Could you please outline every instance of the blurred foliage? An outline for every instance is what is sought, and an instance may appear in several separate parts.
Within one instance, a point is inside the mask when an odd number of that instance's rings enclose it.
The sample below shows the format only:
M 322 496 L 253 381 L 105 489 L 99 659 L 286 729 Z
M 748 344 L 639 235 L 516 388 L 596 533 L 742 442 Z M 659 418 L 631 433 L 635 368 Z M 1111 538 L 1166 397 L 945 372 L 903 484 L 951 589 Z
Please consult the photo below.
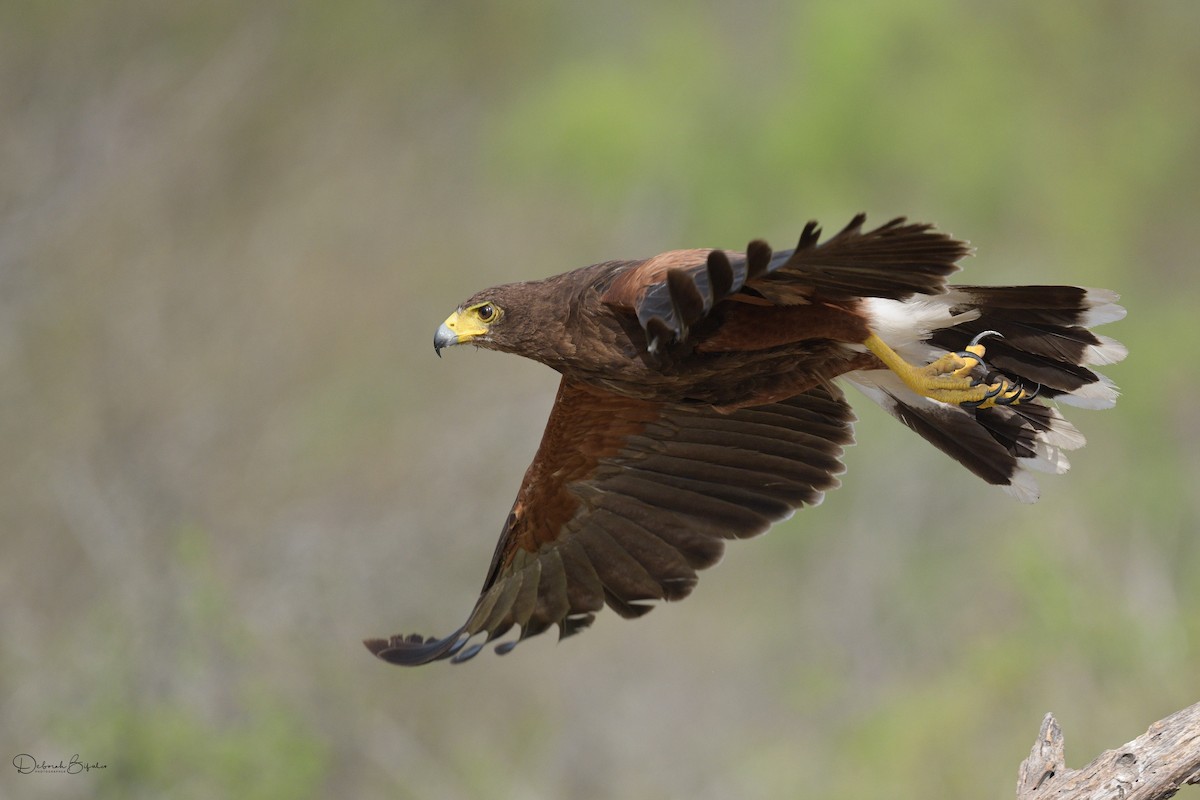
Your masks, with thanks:
M 1072 767 L 1199 697 L 1200 427 L 1193 412 L 1200 379 L 1186 348 L 1196 330 L 1200 113 L 1200 6 L 1174 1 L 679 4 L 344 2 L 71 3 L 0 2 L 0 544 L 0 690 L 3 752 L 108 763 L 102 774 L 2 776 L 0 795 L 20 797 L 544 797 L 1011 796 L 1015 771 L 1047 709 L 1063 722 Z M 1116 411 L 1067 413 L 1091 439 L 1067 477 L 1042 479 L 1043 501 L 1025 508 L 988 489 L 865 403 L 844 487 L 759 541 L 735 545 L 686 603 L 627 624 L 606 613 L 587 634 L 556 647 L 549 635 L 462 667 L 399 671 L 373 661 L 357 640 L 402 630 L 444 634 L 467 610 L 552 398 L 555 376 L 538 366 L 490 354 L 430 354 L 431 331 L 462 298 L 487 285 L 678 247 L 737 246 L 760 235 L 783 247 L 810 217 L 836 228 L 857 211 L 930 220 L 976 244 L 964 283 L 1075 282 L 1120 290 L 1131 316 L 1108 332 L 1130 345 L 1131 359 L 1109 371 L 1126 392 Z
M 321 781 L 329 767 L 325 743 L 312 732 L 304 715 L 291 707 L 270 676 L 258 674 L 253 665 L 253 646 L 227 605 L 220 578 L 212 572 L 210 549 L 203 530 L 178 531 L 175 564 L 179 571 L 178 607 L 170 612 L 171 637 L 157 643 L 159 653 L 151 675 L 139 675 L 126 656 L 130 644 L 116 631 L 107 651 L 90 661 L 98 694 L 80 696 L 68 714 L 51 714 L 51 729 L 59 740 L 73 742 L 82 752 L 114 754 L 96 780 L 96 797 L 237 797 L 241 798 L 324 797 Z M 103 628 L 109 610 L 100 608 L 87 615 L 91 626 Z

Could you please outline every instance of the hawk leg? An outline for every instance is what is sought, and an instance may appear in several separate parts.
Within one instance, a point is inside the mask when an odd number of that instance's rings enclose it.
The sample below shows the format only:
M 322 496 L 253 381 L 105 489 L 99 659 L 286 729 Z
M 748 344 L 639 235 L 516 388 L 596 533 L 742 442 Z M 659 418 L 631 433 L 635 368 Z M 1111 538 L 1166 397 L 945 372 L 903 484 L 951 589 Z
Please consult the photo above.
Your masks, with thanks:
M 986 336 L 999 334 L 993 331 L 986 331 L 973 338 L 964 351 L 948 352 L 926 366 L 918 367 L 908 363 L 875 334 L 871 334 L 863 343 L 885 366 L 897 374 L 909 388 L 921 395 L 946 403 L 972 408 L 987 408 L 998 405 L 1014 405 L 1032 400 L 1037 394 L 995 372 L 988 371 L 984 360 L 985 348 L 980 342 Z M 970 375 L 978 367 L 983 367 L 987 373 L 982 382 Z

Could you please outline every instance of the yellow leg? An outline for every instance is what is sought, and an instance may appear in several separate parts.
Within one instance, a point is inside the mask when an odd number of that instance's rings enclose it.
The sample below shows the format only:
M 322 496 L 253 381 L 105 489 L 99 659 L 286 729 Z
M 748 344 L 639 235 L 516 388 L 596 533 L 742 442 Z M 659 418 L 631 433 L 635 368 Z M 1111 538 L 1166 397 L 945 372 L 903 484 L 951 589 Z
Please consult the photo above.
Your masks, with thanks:
M 961 353 L 947 353 L 928 365 L 919 367 L 909 364 L 875 334 L 871 334 L 863 344 L 886 366 L 900 377 L 908 387 L 919 394 L 945 403 L 982 408 L 987 408 L 997 405 L 1014 405 L 1031 399 L 1034 395 L 1019 385 L 1003 379 L 991 384 L 980 383 L 969 375 L 978 366 L 983 364 L 984 346 L 978 343 L 971 344 Z

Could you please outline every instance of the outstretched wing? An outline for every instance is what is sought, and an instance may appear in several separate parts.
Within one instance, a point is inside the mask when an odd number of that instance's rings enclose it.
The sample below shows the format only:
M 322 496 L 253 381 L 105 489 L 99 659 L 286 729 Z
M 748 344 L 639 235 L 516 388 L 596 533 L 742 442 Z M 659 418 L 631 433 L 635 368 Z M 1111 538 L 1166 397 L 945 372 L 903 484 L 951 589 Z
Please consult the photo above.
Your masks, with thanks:
M 837 486 L 843 447 L 852 441 L 852 412 L 837 387 L 823 386 L 779 403 L 720 414 L 705 406 L 669 405 L 604 394 L 563 379 L 537 455 L 526 474 L 495 551 L 480 597 L 464 625 L 442 640 L 400 635 L 364 642 L 379 657 L 395 664 L 414 665 L 446 658 L 459 662 L 474 656 L 486 643 L 517 627 L 520 635 L 495 647 L 506 653 L 520 640 L 557 626 L 562 637 L 588 626 L 605 603 L 623 617 L 637 617 L 652 609 L 651 600 L 678 600 L 688 595 L 697 581 L 696 571 L 718 562 L 726 539 L 755 536 L 799 507 L 819 503 L 825 491 Z
M 650 351 L 687 338 L 688 330 L 720 302 L 733 298 L 783 305 L 807 302 L 815 293 L 833 301 L 857 297 L 905 298 L 917 294 L 938 294 L 945 290 L 945 278 L 959 268 L 956 262 L 969 253 L 968 244 L 933 230 L 932 224 L 907 223 L 905 218 L 896 218 L 874 230 L 862 232 L 865 214 L 859 214 L 841 231 L 822 244 L 817 222 L 808 222 L 795 249 L 773 253 L 766 241 L 752 240 L 744 255 L 725 251 L 677 251 L 653 258 L 617 277 L 602 299 L 609 305 L 634 311 L 646 333 Z

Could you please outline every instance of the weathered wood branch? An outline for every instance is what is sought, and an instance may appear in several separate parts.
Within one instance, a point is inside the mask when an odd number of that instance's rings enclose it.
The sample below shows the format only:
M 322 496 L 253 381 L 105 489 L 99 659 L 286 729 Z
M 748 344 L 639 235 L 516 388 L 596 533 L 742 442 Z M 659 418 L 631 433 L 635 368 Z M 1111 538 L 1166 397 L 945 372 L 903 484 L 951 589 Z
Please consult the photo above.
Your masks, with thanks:
M 1084 768 L 1072 770 L 1065 767 L 1063 732 L 1052 714 L 1047 714 L 1028 758 L 1021 764 L 1017 790 L 1017 800 L 1083 800 L 1159 800 L 1172 797 L 1184 784 L 1200 784 L 1200 702 L 1152 724 L 1146 733 L 1116 749 L 1104 752 Z

